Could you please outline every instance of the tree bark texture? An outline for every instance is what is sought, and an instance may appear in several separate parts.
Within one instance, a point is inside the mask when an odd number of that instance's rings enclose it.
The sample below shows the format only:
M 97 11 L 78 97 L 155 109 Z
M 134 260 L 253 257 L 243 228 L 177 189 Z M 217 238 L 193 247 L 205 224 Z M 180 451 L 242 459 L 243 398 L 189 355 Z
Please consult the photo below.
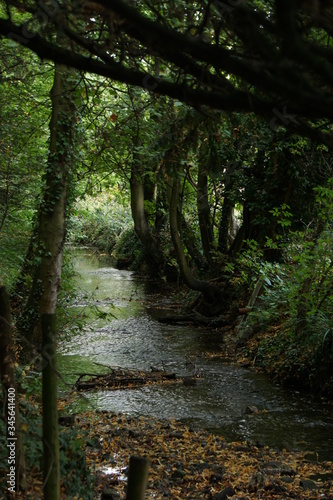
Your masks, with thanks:
M 152 245 L 152 237 L 151 232 L 146 215 L 144 203 L 145 201 L 144 187 L 143 176 L 144 172 L 138 156 L 134 151 L 133 156 L 130 184 L 131 192 L 131 208 L 135 231 L 138 237 L 146 249 L 149 249 Z
M 212 263 L 212 257 L 211 252 L 214 239 L 211 216 L 210 211 L 210 207 L 208 197 L 208 189 L 207 187 L 208 181 L 206 169 L 203 162 L 199 162 L 198 174 L 197 193 L 197 205 L 199 224 L 202 244 L 204 256 L 207 262 L 211 265 Z
M 23 443 L 23 436 L 21 426 L 20 416 L 18 408 L 19 402 L 16 391 L 16 386 L 14 368 L 14 362 L 10 306 L 9 298 L 5 287 L 0 287 L 0 365 L 1 381 L 4 399 L 4 418 L 7 425 L 7 433 L 8 445 L 14 447 L 15 451 L 15 457 L 13 467 L 15 467 L 15 492 L 26 489 L 27 485 L 26 478 L 26 471 L 24 450 Z M 13 423 L 15 431 L 10 431 L 9 421 Z M 9 406 L 9 399 L 11 403 Z
M 219 228 L 218 249 L 221 253 L 226 254 L 228 249 L 229 243 L 229 230 L 231 219 L 233 207 L 233 202 L 232 202 L 228 193 L 224 193 L 224 199 L 222 208 L 221 217 Z
M 50 144 L 43 197 L 40 207 L 37 233 L 38 251 L 41 260 L 35 271 L 34 279 L 25 310 L 22 324 L 27 340 L 36 346 L 40 346 L 41 340 L 41 331 L 40 318 L 42 314 L 53 314 L 56 308 L 58 294 L 60 287 L 64 244 L 65 238 L 65 226 L 68 189 L 71 177 L 74 136 L 75 108 L 73 100 L 73 90 L 74 84 L 71 70 L 56 65 L 53 86 L 51 90 L 52 110 L 50 125 Z
M 137 456 L 131 456 L 130 459 L 128 481 L 126 500 L 145 500 L 145 494 L 148 476 L 149 468 L 149 461 L 145 458 Z
M 183 214 L 181 214 L 182 237 L 187 250 L 190 257 L 193 262 L 198 269 L 202 269 L 204 266 L 204 260 L 200 251 L 200 250 L 196 244 L 196 237 L 193 230 L 186 220 Z
M 42 321 L 42 360 L 43 364 L 42 375 L 42 395 L 43 417 L 43 486 L 44 500 L 60 500 L 60 472 L 59 449 L 58 423 L 57 400 L 57 382 L 56 359 L 56 315 L 52 314 L 44 314 L 41 319 Z
M 178 223 L 179 180 L 178 179 L 174 179 L 172 186 L 170 201 L 169 214 L 170 228 L 171 236 L 181 274 L 187 285 L 192 289 L 202 292 L 206 300 L 210 302 L 215 301 L 218 290 L 208 282 L 194 278 L 190 271 L 187 263 L 183 245 L 179 232 Z
M 150 226 L 145 208 L 145 204 L 146 196 L 148 195 L 150 199 L 148 200 L 156 203 L 156 194 L 154 186 L 146 184 L 144 178 L 144 167 L 141 161 L 140 155 L 134 150 L 131 172 L 130 186 L 131 198 L 131 210 L 135 231 L 144 248 L 147 262 L 151 266 L 158 269 L 162 261 L 162 255 L 159 249 L 159 240 Z

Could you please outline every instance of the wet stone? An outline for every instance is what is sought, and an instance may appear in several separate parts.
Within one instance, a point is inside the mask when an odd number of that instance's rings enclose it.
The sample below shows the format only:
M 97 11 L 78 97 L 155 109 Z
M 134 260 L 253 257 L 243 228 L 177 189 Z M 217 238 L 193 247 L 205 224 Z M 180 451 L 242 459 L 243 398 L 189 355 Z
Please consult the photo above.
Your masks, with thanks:
M 218 482 L 222 480 L 222 476 L 220 474 L 214 473 L 210 476 L 209 481 L 212 485 L 213 484 Z
M 221 492 L 217 494 L 213 497 L 213 500 L 227 500 L 228 497 L 233 497 L 231 496 L 235 495 L 235 490 L 233 489 L 234 488 L 230 486 L 228 487 L 227 487 Z
M 286 465 L 282 463 L 276 462 L 267 462 L 262 466 L 262 470 L 266 473 L 275 474 L 279 474 L 285 476 L 295 476 L 296 472 L 292 469 L 290 468 Z
M 185 477 L 186 473 L 185 471 L 178 469 L 174 471 L 173 472 L 171 476 L 172 479 L 183 479 Z
M 240 446 L 236 446 L 235 449 L 236 452 L 248 452 L 249 450 L 249 446 L 245 446 L 239 445 Z
M 311 474 L 313 475 L 309 476 L 309 479 L 315 481 L 333 481 L 333 470 L 332 472 L 319 474 L 321 473 L 315 474 Z
M 179 439 L 183 438 L 183 432 L 173 432 L 169 434 L 169 436 L 170 438 Z
M 290 484 L 294 481 L 292 477 L 284 476 L 281 477 L 281 481 L 283 481 L 285 483 Z
M 314 481 L 310 480 L 302 480 L 301 479 L 300 484 L 304 490 L 315 490 L 317 489 L 317 485 Z
M 101 500 L 120 500 L 120 496 L 118 492 L 116 490 L 110 489 L 106 489 L 102 492 L 101 496 Z
M 70 427 L 71 427 L 74 425 L 75 419 L 75 414 L 71 414 L 73 415 L 66 415 L 60 416 L 58 417 L 58 421 L 59 425 Z
M 199 472 L 201 472 L 206 469 L 211 469 L 210 464 L 206 463 L 208 462 L 204 462 L 202 463 L 198 463 L 194 465 L 194 468 Z

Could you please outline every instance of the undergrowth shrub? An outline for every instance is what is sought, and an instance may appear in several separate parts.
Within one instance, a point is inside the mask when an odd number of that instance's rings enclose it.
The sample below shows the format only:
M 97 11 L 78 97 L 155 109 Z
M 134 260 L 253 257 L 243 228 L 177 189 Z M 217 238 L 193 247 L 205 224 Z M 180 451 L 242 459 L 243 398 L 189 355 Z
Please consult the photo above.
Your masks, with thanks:
M 272 374 L 276 379 L 297 383 L 326 392 L 333 393 L 333 259 L 332 255 L 333 243 L 333 179 L 324 187 L 316 188 L 317 215 L 312 224 L 301 231 L 289 233 L 288 245 L 278 242 L 286 256 L 286 263 L 271 265 L 259 259 L 255 248 L 252 256 L 247 254 L 247 262 L 242 268 L 245 276 L 255 281 L 262 277 L 262 294 L 248 316 L 247 324 L 259 323 L 268 330 L 269 335 L 265 335 L 257 342 L 255 356 L 256 364 Z M 281 217 L 281 212 L 276 211 L 276 215 Z M 282 217 L 279 223 L 283 223 Z
M 27 473 L 27 477 L 34 478 L 42 482 L 43 453 L 42 434 L 42 412 L 39 402 L 41 398 L 41 375 L 23 368 L 17 367 L 16 372 L 16 378 L 20 391 L 24 391 L 25 395 L 17 399 L 20 413 L 23 435 Z M 89 500 L 93 500 L 93 481 L 92 472 L 87 466 L 86 462 L 85 449 L 88 437 L 84 432 L 71 427 L 65 427 L 59 426 L 60 472 L 62 494 L 66 498 L 83 498 Z M 4 451 L 0 455 L 0 490 L 5 491 L 8 469 L 8 461 L 6 442 L 6 424 L 3 418 L 0 418 L 0 449 Z M 3 405 L 3 399 L 0 395 L 1 408 Z
M 104 251 L 111 253 L 118 240 L 119 235 L 127 228 L 133 225 L 130 208 L 119 204 L 106 195 L 99 195 L 98 197 L 86 196 L 84 200 L 80 200 L 77 202 L 70 221 L 68 235 L 70 242 L 80 245 L 93 245 Z
M 133 227 L 129 227 L 123 231 L 119 236 L 113 250 L 112 254 L 116 261 L 118 267 L 129 267 L 133 270 L 139 271 L 144 264 L 144 249 L 143 245 L 137 236 L 135 232 Z
M 5 221 L 0 234 L 0 286 L 5 285 L 10 292 L 14 286 L 24 260 L 30 238 L 32 228 L 33 210 L 12 210 L 8 215 Z

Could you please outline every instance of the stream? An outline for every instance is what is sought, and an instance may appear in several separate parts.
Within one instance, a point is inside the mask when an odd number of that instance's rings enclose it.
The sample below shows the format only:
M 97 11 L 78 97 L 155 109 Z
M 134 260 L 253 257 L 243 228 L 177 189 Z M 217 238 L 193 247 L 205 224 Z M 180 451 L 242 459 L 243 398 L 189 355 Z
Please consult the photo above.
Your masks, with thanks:
M 166 314 L 163 308 L 171 305 L 171 299 L 164 295 L 160 284 L 140 278 L 130 271 L 114 269 L 108 256 L 98 255 L 90 249 L 74 249 L 73 254 L 78 273 L 77 284 L 82 291 L 71 309 L 71 315 L 85 314 L 83 329 L 59 345 L 58 368 L 67 384 L 73 384 L 81 372 L 99 373 L 104 371 L 97 363 L 112 366 L 149 370 L 153 366 L 184 376 L 192 376 L 194 371 L 202 376 L 196 385 L 173 384 L 146 386 L 133 389 L 107 390 L 84 393 L 85 398 L 79 398 L 72 404 L 71 411 L 76 412 L 93 408 L 136 415 L 178 419 L 191 426 L 203 428 L 223 435 L 230 441 L 249 441 L 287 450 L 307 450 L 318 460 L 333 460 L 333 404 L 324 399 L 320 400 L 301 393 L 274 385 L 264 376 L 212 355 L 221 350 L 221 333 L 191 326 L 168 325 L 157 322 L 157 316 Z M 257 407 L 260 414 L 247 414 L 246 409 L 249 405 Z M 105 317 L 96 317 L 92 311 L 97 307 L 100 312 L 111 313 Z

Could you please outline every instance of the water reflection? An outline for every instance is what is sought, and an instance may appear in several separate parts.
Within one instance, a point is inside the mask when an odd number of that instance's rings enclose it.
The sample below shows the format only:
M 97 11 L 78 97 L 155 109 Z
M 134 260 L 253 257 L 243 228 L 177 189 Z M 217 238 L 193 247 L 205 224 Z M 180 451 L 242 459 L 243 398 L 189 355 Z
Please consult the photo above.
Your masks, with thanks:
M 190 387 L 182 384 L 152 386 L 129 390 L 103 391 L 86 394 L 91 404 L 96 408 L 139 415 L 149 415 L 161 418 L 174 418 L 183 420 L 192 426 L 200 426 L 220 433 L 232 440 L 248 440 L 280 448 L 303 449 L 318 453 L 320 459 L 333 459 L 333 405 L 294 392 L 286 391 L 272 384 L 262 375 L 251 372 L 233 364 L 227 364 L 218 358 L 210 358 L 202 354 L 219 348 L 221 339 L 218 333 L 194 328 L 161 324 L 156 321 L 156 312 L 146 305 L 146 283 L 137 279 L 130 271 L 120 271 L 107 267 L 106 262 L 90 255 L 86 250 L 77 253 L 76 267 L 81 274 L 81 280 L 88 294 L 95 290 L 94 301 L 102 306 L 108 301 L 116 306 L 114 313 L 116 317 L 95 324 L 93 329 L 75 336 L 61 346 L 61 354 L 59 358 L 59 368 L 68 383 L 73 383 L 77 377 L 77 373 L 102 371 L 101 367 L 93 363 L 131 368 L 148 369 L 155 366 L 184 375 L 191 375 L 194 369 L 203 375 L 198 384 Z M 249 406 L 257 407 L 258 412 L 254 414 L 246 411 Z M 87 403 L 80 401 L 76 404 L 80 410 Z M 84 303 L 84 298 L 80 296 L 80 304 Z

